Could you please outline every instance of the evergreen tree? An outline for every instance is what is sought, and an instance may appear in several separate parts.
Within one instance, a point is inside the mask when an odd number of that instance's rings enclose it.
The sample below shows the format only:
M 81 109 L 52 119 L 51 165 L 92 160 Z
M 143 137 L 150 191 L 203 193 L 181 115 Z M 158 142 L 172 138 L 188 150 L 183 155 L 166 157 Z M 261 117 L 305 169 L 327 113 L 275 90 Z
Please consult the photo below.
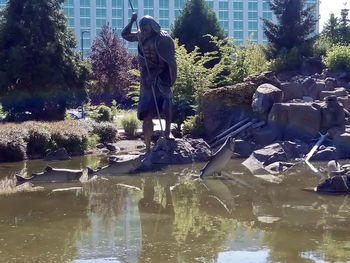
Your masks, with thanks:
M 87 67 L 79 59 L 78 53 L 74 52 L 76 41 L 73 33 L 66 26 L 67 20 L 62 10 L 63 0 L 10 0 L 3 11 L 3 17 L 0 21 L 0 97 L 4 110 L 9 112 L 13 119 L 20 119 L 20 115 L 26 112 L 30 112 L 31 119 L 51 120 L 64 118 L 65 109 L 71 104 L 80 103 L 86 98 L 85 83 L 89 73 Z
M 264 25 L 264 32 L 268 40 L 268 49 L 271 57 L 277 57 L 281 51 L 286 52 L 296 48 L 301 52 L 308 49 L 304 47 L 311 47 L 313 39 L 310 35 L 314 30 L 317 20 L 313 14 L 314 7 L 306 8 L 305 0 L 268 0 L 269 6 L 274 13 L 277 19 L 277 24 L 267 19 L 263 19 Z
M 89 56 L 91 60 L 93 74 L 92 75 L 93 79 L 97 81 L 95 89 L 91 95 L 93 100 L 101 102 L 104 101 L 108 103 L 115 99 L 118 103 L 125 103 L 131 85 L 135 80 L 135 76 L 129 72 L 131 69 L 136 67 L 135 55 L 128 52 L 127 48 L 123 45 L 114 31 L 109 25 L 104 25 L 101 30 L 100 35 L 95 40 L 91 48 L 91 52 Z M 130 97 L 128 103 L 132 103 Z
M 332 13 L 331 13 L 329 18 L 327 22 L 324 25 L 323 32 L 322 30 L 322 35 L 329 38 L 335 43 L 339 42 L 340 34 L 339 30 L 340 26 L 340 24 L 337 17 Z
M 196 45 L 199 47 L 199 51 L 203 54 L 207 52 L 218 51 L 217 46 L 213 43 L 211 43 L 210 38 L 204 36 L 208 34 L 218 37 L 218 39 L 223 39 L 225 36 L 224 31 L 221 27 L 217 19 L 214 11 L 208 6 L 204 0 L 188 0 L 180 14 L 176 19 L 173 26 L 171 36 L 179 39 L 179 44 L 184 45 L 188 52 L 194 51 Z
M 349 9 L 345 9 L 345 8 L 341 10 L 340 28 L 341 40 L 342 43 L 346 44 L 350 44 L 350 29 L 348 25 L 349 20 L 350 21 L 348 17 L 349 13 Z

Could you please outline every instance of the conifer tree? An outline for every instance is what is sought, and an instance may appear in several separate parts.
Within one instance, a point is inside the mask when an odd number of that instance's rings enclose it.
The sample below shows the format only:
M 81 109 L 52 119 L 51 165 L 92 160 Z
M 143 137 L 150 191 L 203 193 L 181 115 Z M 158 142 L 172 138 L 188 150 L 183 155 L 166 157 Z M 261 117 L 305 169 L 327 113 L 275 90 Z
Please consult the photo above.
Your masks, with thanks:
M 72 32 L 66 28 L 67 20 L 62 10 L 63 0 L 9 0 L 7 5 L 2 12 L 2 19 L 0 19 L 0 99 L 4 110 L 9 112 L 13 119 L 19 119 L 24 112 L 29 112 L 32 119 L 51 120 L 64 118 L 66 106 L 82 102 L 86 97 L 85 82 L 89 73 L 87 68 L 79 59 L 78 53 L 74 52 L 77 43 Z
M 264 32 L 268 40 L 268 49 L 271 57 L 276 57 L 282 49 L 287 52 L 294 48 L 299 49 L 302 53 L 301 46 L 311 46 L 313 39 L 310 35 L 314 31 L 317 20 L 313 12 L 314 7 L 307 8 L 306 5 L 305 0 L 268 0 L 269 7 L 274 13 L 277 19 L 277 23 L 276 24 L 267 19 L 263 19 L 264 25 Z
M 224 31 L 220 25 L 217 19 L 215 12 L 208 6 L 204 0 L 188 0 L 180 14 L 176 19 L 171 33 L 171 37 L 179 39 L 179 45 L 184 45 L 188 52 L 194 51 L 195 46 L 198 46 L 201 53 L 209 52 L 218 50 L 215 44 L 210 42 L 210 37 L 203 37 L 208 34 L 218 37 L 218 39 L 223 39 L 225 36 Z

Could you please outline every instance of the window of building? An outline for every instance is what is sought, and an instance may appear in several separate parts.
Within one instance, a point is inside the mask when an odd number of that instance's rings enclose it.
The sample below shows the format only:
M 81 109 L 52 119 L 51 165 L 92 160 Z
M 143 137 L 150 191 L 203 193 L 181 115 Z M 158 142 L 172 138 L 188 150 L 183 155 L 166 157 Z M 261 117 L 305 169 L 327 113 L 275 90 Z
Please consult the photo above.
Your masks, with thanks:
M 90 17 L 90 8 L 80 8 L 80 17 Z
M 243 20 L 243 12 L 235 11 L 233 14 L 234 21 L 235 20 Z
M 106 7 L 106 0 L 96 0 L 96 7 Z
M 90 22 L 90 18 L 80 18 L 80 27 L 81 27 L 85 28 L 90 27 L 91 23 Z
M 258 13 L 256 12 L 248 12 L 248 20 L 257 20 L 258 18 Z
M 96 19 L 96 27 L 103 27 L 101 26 L 106 25 L 106 19 Z
M 64 5 L 65 6 L 74 6 L 74 0 L 65 0 Z M 6 0 L 0 0 L 0 4 L 6 3 L 8 1 Z
M 270 11 L 270 8 L 268 2 L 265 2 L 264 0 L 263 5 L 263 11 Z
M 233 34 L 234 39 L 243 39 L 243 31 L 234 31 Z
M 234 11 L 239 10 L 243 10 L 243 2 L 233 2 L 233 10 L 236 10 Z
M 80 7 L 90 7 L 90 0 L 80 0 Z
M 144 0 L 144 8 L 153 8 L 154 6 L 153 0 Z
M 112 9 L 112 17 L 115 18 L 122 18 L 122 9 Z
M 253 40 L 257 40 L 258 38 L 258 32 L 256 31 L 248 31 L 248 35 L 250 39 L 251 38 Z
M 104 17 L 102 18 L 106 17 L 106 9 L 102 9 L 98 8 L 100 9 L 96 9 L 96 17 Z
M 272 20 L 272 12 L 263 12 L 263 18 L 265 18 L 271 20 Z
M 234 21 L 233 24 L 233 29 L 236 30 L 243 30 L 243 21 Z
M 123 20 L 121 19 L 112 19 L 112 27 L 114 28 L 118 28 L 116 29 L 121 28 L 123 27 Z
M 250 10 L 257 11 L 258 9 L 258 3 L 256 2 L 248 2 L 248 10 Z
M 226 1 L 219 1 L 219 10 L 228 10 L 228 2 Z
M 112 0 L 112 8 L 122 8 L 123 6 L 123 1 L 121 0 Z
M 169 7 L 169 0 L 159 0 L 159 8 L 162 9 L 168 9 Z
M 248 21 L 248 30 L 257 30 L 258 28 L 258 22 L 256 21 Z
M 159 16 L 160 20 L 162 18 L 169 18 L 169 10 L 159 10 Z

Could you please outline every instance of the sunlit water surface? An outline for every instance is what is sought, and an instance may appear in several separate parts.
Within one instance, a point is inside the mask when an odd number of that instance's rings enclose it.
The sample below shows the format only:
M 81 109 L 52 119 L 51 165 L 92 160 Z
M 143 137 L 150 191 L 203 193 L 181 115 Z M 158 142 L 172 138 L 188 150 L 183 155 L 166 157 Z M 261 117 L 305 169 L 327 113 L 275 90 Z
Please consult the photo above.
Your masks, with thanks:
M 29 193 L 19 193 L 0 197 L 0 262 L 72 262 L 76 263 L 135 262 L 185 262 L 345 262 L 350 260 L 350 198 L 346 195 L 323 195 L 301 190 L 307 187 L 314 187 L 321 179 L 302 164 L 297 165 L 278 179 L 279 183 L 270 182 L 263 176 L 257 177 L 249 173 L 241 164 L 242 160 L 233 160 L 226 168 L 226 173 L 221 177 L 195 180 L 203 163 L 168 167 L 160 171 L 129 176 L 106 176 L 91 182 L 70 184 L 47 184 L 44 191 Z M 38 172 L 45 168 L 46 162 L 40 160 L 0 165 L 0 180 L 17 172 Z M 102 165 L 106 161 L 96 156 L 75 157 L 71 161 L 49 163 L 54 167 L 79 168 Z M 70 186 L 83 186 L 80 190 L 53 193 L 51 189 Z

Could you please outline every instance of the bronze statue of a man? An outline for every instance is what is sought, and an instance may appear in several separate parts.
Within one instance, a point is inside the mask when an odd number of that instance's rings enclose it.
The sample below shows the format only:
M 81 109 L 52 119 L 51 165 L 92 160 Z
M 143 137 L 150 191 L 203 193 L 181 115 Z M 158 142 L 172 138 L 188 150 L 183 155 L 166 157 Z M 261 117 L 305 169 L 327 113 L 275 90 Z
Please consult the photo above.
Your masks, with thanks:
M 130 22 L 122 31 L 122 37 L 126 40 L 132 42 L 138 42 L 138 58 L 141 72 L 140 95 L 138 106 L 138 118 L 143 121 L 143 130 L 145 138 L 146 150 L 149 151 L 150 149 L 151 138 L 153 133 L 153 124 L 152 119 L 157 117 L 156 102 L 161 115 L 166 119 L 165 135 L 168 139 L 170 135 L 170 128 L 172 117 L 172 94 L 171 87 L 174 83 L 176 79 L 177 69 L 175 54 L 174 44 L 172 39 L 167 32 L 162 31 L 158 23 L 150 16 L 144 16 L 139 20 L 139 32 L 131 32 L 132 26 L 137 19 L 137 14 L 133 13 Z M 156 99 L 154 97 L 152 89 L 154 90 Z

